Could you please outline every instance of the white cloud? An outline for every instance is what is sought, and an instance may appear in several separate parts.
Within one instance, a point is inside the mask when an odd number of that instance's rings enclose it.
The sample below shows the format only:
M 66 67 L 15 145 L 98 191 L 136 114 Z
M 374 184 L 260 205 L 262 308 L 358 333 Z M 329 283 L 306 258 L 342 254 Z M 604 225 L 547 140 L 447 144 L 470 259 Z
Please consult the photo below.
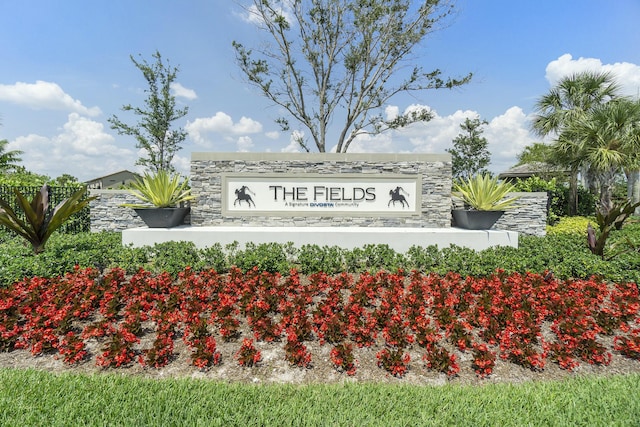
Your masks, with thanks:
M 42 81 L 39 80 L 32 84 L 30 83 L 18 82 L 12 85 L 4 85 L 0 84 L 0 100 L 6 101 L 38 110 L 59 110 L 73 112 L 93 117 L 100 115 L 102 111 L 97 107 L 87 108 L 80 101 L 74 99 L 63 91 L 61 87 L 55 83 Z
M 191 161 L 190 156 L 181 156 L 177 153 L 173 158 L 171 163 L 175 170 L 184 176 L 189 176 L 190 174 Z M 146 156 L 146 151 L 142 155 Z
M 236 134 L 252 134 L 262 132 L 262 124 L 259 122 L 249 118 L 243 116 L 238 123 L 235 124 L 232 129 L 232 132 Z
M 291 4 L 290 0 L 277 0 L 271 3 L 276 11 L 280 14 L 285 17 L 286 21 L 291 24 L 295 23 Z M 241 19 L 249 23 L 257 25 L 263 25 L 263 21 L 261 15 L 257 10 L 255 3 L 244 9 L 244 13 L 240 14 Z
M 390 132 L 376 135 L 364 134 L 358 135 L 353 141 L 349 147 L 348 152 L 355 153 L 378 153 L 401 152 L 400 146 L 394 138 L 394 135 Z M 331 152 L 335 152 L 337 148 L 337 144 L 330 149 Z
M 103 156 L 105 148 L 110 149 L 114 148 L 111 144 L 114 140 L 113 136 L 103 132 L 103 124 L 78 115 L 77 113 L 71 113 L 68 117 L 68 121 L 63 125 L 63 133 L 53 138 L 57 146 L 71 149 L 75 153 L 90 156 Z
M 349 152 L 390 152 L 445 153 L 447 148 L 451 148 L 453 139 L 462 132 L 460 126 L 466 118 L 475 118 L 486 119 L 477 112 L 470 110 L 459 110 L 450 115 L 440 117 L 435 110 L 431 110 L 434 114 L 433 119 L 426 123 L 417 123 L 402 129 L 373 136 L 364 134 L 357 137 L 350 147 Z M 491 155 L 491 162 L 489 169 L 497 173 L 502 172 L 515 164 L 517 155 L 528 145 L 536 141 L 529 131 L 529 125 L 528 118 L 520 107 L 512 107 L 503 114 L 488 121 L 488 125 L 484 126 L 483 136 L 487 138 Z M 413 105 L 406 108 L 405 113 L 419 108 L 429 108 L 428 106 Z M 387 107 L 386 112 L 388 117 L 393 117 L 394 108 Z
M 19 150 L 24 152 L 20 156 L 22 159 L 21 165 L 25 166 L 26 169 L 37 173 L 45 173 L 42 171 L 51 166 L 46 148 L 49 146 L 50 141 L 46 137 L 34 134 L 30 134 L 26 136 L 21 136 L 12 141 L 9 142 L 7 150 Z
M 620 62 L 612 64 L 603 64 L 600 59 L 592 58 L 583 58 L 573 59 L 572 55 L 568 54 L 564 54 L 556 60 L 550 62 L 546 68 L 546 78 L 552 87 L 556 84 L 564 77 L 577 73 L 589 71 L 594 72 L 610 72 L 619 84 L 623 95 L 632 96 L 638 96 L 640 92 L 640 66 L 632 63 L 624 62 Z
M 238 138 L 237 143 L 237 147 L 239 152 L 249 152 L 254 145 L 250 136 L 242 136 Z
M 23 150 L 22 163 L 28 170 L 54 177 L 67 173 L 77 177 L 81 180 L 85 180 L 126 169 L 133 169 L 137 157 L 134 151 L 117 145 L 113 136 L 104 132 L 103 124 L 81 116 L 76 113 L 71 113 L 63 127 L 61 133 L 50 138 L 33 134 L 17 138 L 9 144 L 10 149 Z
M 179 83 L 172 83 L 171 86 L 171 90 L 173 91 L 173 95 L 177 97 L 187 98 L 185 99 L 192 100 L 197 99 L 197 95 L 195 91 L 191 89 L 186 88 Z
M 262 132 L 262 124 L 252 119 L 243 116 L 237 123 L 234 123 L 232 117 L 223 112 L 217 112 L 214 116 L 205 118 L 196 118 L 193 122 L 189 122 L 184 126 L 190 136 L 197 144 L 205 146 L 212 145 L 212 142 L 207 138 L 207 134 L 211 133 L 215 133 L 227 138 L 234 136 L 245 136 Z
M 433 117 L 428 123 L 418 123 L 410 127 L 410 134 L 407 135 L 410 140 L 414 152 L 440 153 L 444 153 L 446 149 L 452 147 L 452 140 L 461 132 L 460 124 L 464 122 L 466 118 L 473 118 L 478 117 L 478 112 L 467 110 L 458 110 L 452 114 L 447 116 L 439 116 L 436 111 L 432 109 Z M 402 129 L 400 132 L 405 133 Z
M 304 132 L 295 130 L 291 133 L 290 138 L 289 145 L 279 151 L 287 153 L 292 153 L 301 152 L 302 150 L 298 141 L 300 138 L 304 138 Z
M 407 107 L 403 114 L 413 111 L 427 109 L 433 113 L 433 118 L 427 122 L 416 123 L 401 129 L 376 135 L 369 135 L 363 134 L 356 137 L 349 150 L 355 152 L 406 152 L 429 153 L 444 153 L 446 148 L 450 147 L 453 139 L 460 131 L 459 125 L 468 117 L 472 118 L 478 116 L 476 112 L 459 110 L 448 116 L 441 116 L 428 106 L 415 104 Z M 387 118 L 392 118 L 399 114 L 399 108 L 392 106 L 385 109 Z
M 491 154 L 491 159 L 490 170 L 497 172 L 504 172 L 516 163 L 516 156 L 524 150 L 525 146 L 530 145 L 535 142 L 539 141 L 529 130 L 530 126 L 529 119 L 520 107 L 515 106 L 508 109 L 505 113 L 490 120 L 483 134 L 487 139 L 489 143 L 489 150 Z
M 280 132 L 276 131 L 269 131 L 271 132 L 266 132 L 265 135 L 268 139 L 275 140 L 279 138 L 280 134 Z
M 385 112 L 386 120 L 392 120 L 399 116 L 399 107 L 397 106 L 388 106 L 385 108 Z

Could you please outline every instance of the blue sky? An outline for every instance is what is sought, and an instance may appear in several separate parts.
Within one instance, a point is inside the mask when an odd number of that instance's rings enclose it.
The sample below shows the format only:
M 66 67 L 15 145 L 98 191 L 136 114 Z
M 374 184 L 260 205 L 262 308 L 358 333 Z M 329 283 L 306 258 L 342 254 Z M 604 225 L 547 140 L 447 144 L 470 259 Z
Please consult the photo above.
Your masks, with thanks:
M 282 133 L 274 121 L 281 113 L 244 82 L 234 61 L 233 39 L 253 47 L 264 37 L 244 18 L 242 6 L 251 0 L 23 0 L 0 0 L 0 14 L 3 18 L 0 55 L 0 139 L 10 140 L 9 149 L 23 150 L 23 165 L 32 171 L 54 177 L 68 172 L 83 181 L 125 169 L 134 170 L 138 155 L 134 140 L 110 129 L 107 119 L 115 114 L 128 123 L 136 120 L 119 109 L 125 104 L 143 106 L 145 81 L 128 56 L 141 56 L 151 62 L 155 50 L 180 69 L 175 94 L 180 105 L 190 106 L 189 115 L 177 124 L 189 130 L 189 136 L 174 162 L 179 171 L 188 174 L 191 151 L 232 151 L 275 152 L 296 150 L 289 133 Z M 383 113 L 389 114 L 418 106 L 429 106 L 437 116 L 430 122 L 373 138 L 363 138 L 352 145 L 352 152 L 441 152 L 450 147 L 465 117 L 479 117 L 489 122 L 484 131 L 492 154 L 491 171 L 502 172 L 514 164 L 516 155 L 537 139 L 528 128 L 535 101 L 563 76 L 585 70 L 612 71 L 626 94 L 636 97 L 640 91 L 640 0 L 457 0 L 457 14 L 447 27 L 426 38 L 414 61 L 428 70 L 436 68 L 453 77 L 474 72 L 472 83 L 453 91 L 432 91 L 394 98 Z

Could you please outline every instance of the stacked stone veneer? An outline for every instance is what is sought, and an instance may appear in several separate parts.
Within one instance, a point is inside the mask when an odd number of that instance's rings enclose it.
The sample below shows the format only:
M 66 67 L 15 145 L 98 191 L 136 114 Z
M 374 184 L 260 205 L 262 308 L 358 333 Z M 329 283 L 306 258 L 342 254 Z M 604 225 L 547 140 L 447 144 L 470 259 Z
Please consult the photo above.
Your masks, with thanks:
M 128 228 L 139 227 L 144 226 L 144 222 L 140 219 L 133 209 L 120 206 L 126 203 L 139 203 L 139 200 L 125 190 L 90 190 L 90 195 L 98 198 L 90 202 L 90 210 L 91 232 L 108 231 L 121 231 Z
M 90 202 L 90 212 L 91 232 L 110 231 L 121 231 L 129 228 L 142 227 L 146 225 L 132 208 L 121 206 L 124 204 L 139 204 L 140 200 L 125 190 L 99 190 L 95 189 L 90 191 L 91 196 L 98 197 Z M 190 215 L 187 215 L 184 222 L 185 226 L 190 224 Z
M 306 154 L 298 153 L 192 153 L 191 168 L 191 187 L 197 201 L 192 206 L 191 225 L 291 226 L 324 226 L 365 227 L 369 226 L 400 227 L 426 227 L 439 228 L 450 227 L 451 209 L 451 157 L 447 154 L 438 155 L 428 154 L 344 154 L 328 153 Z M 224 216 L 222 212 L 222 177 L 224 173 L 270 174 L 325 174 L 329 176 L 342 174 L 378 176 L 385 174 L 422 176 L 422 204 L 419 215 L 410 217 L 369 216 L 313 216 L 309 215 L 265 216 Z
M 510 194 L 510 196 L 516 195 L 521 196 L 516 203 L 518 205 L 513 209 L 507 210 L 494 226 L 495 229 L 516 231 L 523 234 L 542 236 L 546 235 L 546 225 L 548 205 L 548 194 L 545 192 L 533 192 L 529 193 L 518 193 Z
M 233 225 L 254 226 L 366 226 L 451 228 L 451 209 L 461 207 L 461 201 L 451 198 L 451 157 L 447 154 L 437 155 L 417 154 L 321 154 L 277 153 L 192 153 L 191 184 L 196 200 L 192 205 L 191 215 L 186 218 L 185 223 L 195 226 L 229 226 Z M 419 216 L 408 217 L 292 216 L 252 216 L 248 217 L 226 216 L 222 215 L 222 177 L 224 173 L 272 174 L 276 173 L 351 174 L 367 174 L 422 175 L 422 205 Z M 121 231 L 128 228 L 144 226 L 142 221 L 131 208 L 121 207 L 125 203 L 137 203 L 137 199 L 124 190 L 92 190 L 91 194 L 99 197 L 90 204 L 91 231 Z M 493 228 L 540 236 L 546 233 L 547 193 L 517 193 L 520 197 L 516 208 L 506 212 Z
M 508 197 L 518 196 L 519 197 L 513 209 L 507 210 L 491 229 L 502 230 L 516 231 L 523 234 L 542 236 L 546 235 L 546 223 L 548 204 L 548 194 L 545 192 L 524 192 L 520 193 L 510 193 Z M 463 204 L 460 199 L 453 198 L 453 209 L 463 209 Z

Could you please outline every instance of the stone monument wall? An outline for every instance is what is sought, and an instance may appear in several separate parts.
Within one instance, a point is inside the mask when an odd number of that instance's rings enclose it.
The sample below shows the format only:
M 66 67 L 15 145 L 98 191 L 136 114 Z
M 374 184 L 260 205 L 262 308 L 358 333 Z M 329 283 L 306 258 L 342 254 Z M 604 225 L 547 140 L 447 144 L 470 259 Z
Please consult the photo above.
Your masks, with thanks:
M 184 222 L 195 226 L 278 226 L 301 227 L 325 226 L 346 227 L 410 227 L 451 228 L 451 208 L 461 207 L 461 201 L 451 198 L 451 155 L 413 154 L 313 154 L 291 153 L 192 153 L 191 186 L 196 199 L 191 206 L 191 214 Z M 233 211 L 232 199 L 236 197 L 230 189 L 245 176 L 255 180 L 262 178 L 272 180 L 304 181 L 308 175 L 316 181 L 341 179 L 376 183 L 376 178 L 388 186 L 394 180 L 417 183 L 420 194 L 407 196 L 409 200 L 417 200 L 418 206 L 406 208 L 389 200 L 387 192 L 380 189 L 376 195 L 390 211 L 370 212 L 332 212 L 325 209 L 301 211 L 294 207 L 285 212 L 270 212 L 245 204 L 241 211 Z M 92 190 L 91 194 L 99 197 L 90 204 L 92 231 L 118 231 L 144 225 L 132 209 L 120 206 L 125 203 L 137 203 L 136 199 L 125 190 Z M 520 193 L 516 208 L 506 212 L 493 228 L 540 236 L 546 235 L 547 193 Z M 310 199 L 311 190 L 305 198 Z M 306 183 L 310 188 L 315 184 Z
M 191 170 L 191 187 L 197 201 L 192 206 L 191 225 L 306 226 L 364 227 L 368 226 L 401 227 L 421 227 L 444 228 L 450 227 L 451 209 L 451 158 L 449 154 L 438 155 L 430 154 L 346 154 L 324 153 L 320 154 L 284 153 L 192 153 Z M 389 188 L 394 179 L 415 178 L 419 185 L 419 206 L 410 214 L 398 204 L 394 204 L 386 211 L 372 212 L 333 212 L 319 208 L 318 213 L 307 211 L 298 211 L 294 208 L 286 212 L 253 213 L 248 209 L 238 214 L 225 214 L 225 192 L 222 184 L 227 175 L 241 178 L 243 174 L 255 179 L 261 175 L 269 179 L 290 177 L 291 182 L 309 175 L 318 178 L 316 184 L 322 182 L 323 177 L 329 180 L 344 176 L 357 182 L 369 182 L 389 175 L 387 187 L 382 186 L 376 195 L 380 199 L 390 196 L 381 188 Z M 235 197 L 227 192 L 226 197 Z

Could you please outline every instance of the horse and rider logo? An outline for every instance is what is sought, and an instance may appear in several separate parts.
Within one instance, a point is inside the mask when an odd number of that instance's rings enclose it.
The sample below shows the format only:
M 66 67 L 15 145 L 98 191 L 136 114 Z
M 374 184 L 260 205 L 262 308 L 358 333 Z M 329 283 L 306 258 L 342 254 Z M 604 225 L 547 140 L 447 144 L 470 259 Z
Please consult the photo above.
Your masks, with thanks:
M 235 207 L 237 203 L 240 207 L 243 201 L 247 202 L 247 203 L 250 208 L 252 204 L 255 208 L 255 203 L 250 195 L 256 195 L 246 186 L 244 185 L 238 189 L 235 189 L 236 198 L 234 202 Z
M 404 195 L 409 196 L 409 194 L 401 187 L 399 186 L 394 189 L 389 191 L 390 199 L 388 203 L 388 207 L 393 203 L 394 208 L 396 203 L 396 202 L 400 202 L 402 207 L 406 207 L 409 208 L 409 204 L 406 199 Z M 403 194 L 400 193 L 405 193 Z

